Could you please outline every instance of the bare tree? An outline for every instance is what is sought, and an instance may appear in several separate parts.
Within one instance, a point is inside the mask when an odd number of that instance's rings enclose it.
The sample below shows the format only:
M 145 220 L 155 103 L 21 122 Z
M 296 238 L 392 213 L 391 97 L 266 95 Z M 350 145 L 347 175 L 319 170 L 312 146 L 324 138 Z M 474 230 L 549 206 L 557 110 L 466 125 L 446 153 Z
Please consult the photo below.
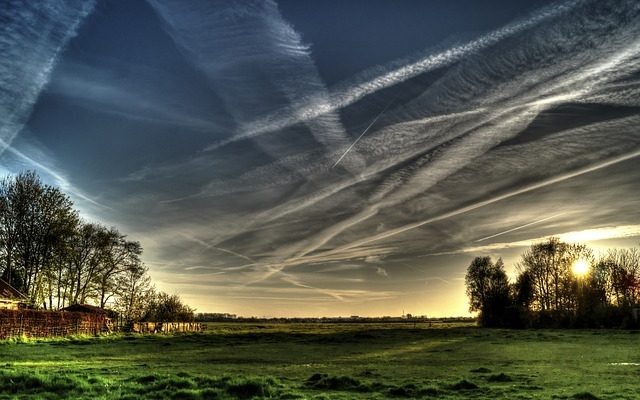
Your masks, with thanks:
M 628 307 L 636 305 L 640 302 L 640 249 L 636 248 L 628 249 L 611 249 L 602 257 L 598 261 L 596 267 L 602 274 L 607 297 L 611 303 L 621 307 Z
M 119 292 L 114 303 L 115 310 L 120 313 L 121 316 L 128 321 L 137 321 L 142 318 L 154 298 L 155 292 L 148 274 L 148 268 L 140 263 L 128 267 L 123 274 L 119 275 Z
M 67 239 L 73 232 L 77 223 L 77 214 L 70 199 L 58 189 L 42 183 L 34 172 L 26 172 L 11 178 L 5 178 L 0 183 L 0 253 L 3 269 L 3 276 L 30 298 L 32 302 L 45 305 L 44 301 L 49 291 L 48 279 L 52 262 L 64 246 Z
M 593 259 L 591 251 L 586 246 L 561 242 L 558 238 L 552 237 L 546 241 L 532 245 L 523 255 L 518 266 L 519 272 L 528 274 L 533 288 L 533 298 L 532 305 L 535 309 L 543 311 L 547 310 L 560 311 L 574 310 L 577 304 L 576 279 L 571 267 L 579 258 Z
M 105 248 L 109 245 L 109 237 L 107 229 L 101 225 L 90 223 L 86 223 L 81 225 L 75 234 L 72 240 L 72 248 L 69 266 L 69 289 L 68 296 L 70 304 L 86 303 L 87 299 L 95 295 L 92 291 L 94 288 L 92 285 L 103 261 Z
M 0 180 L 0 272 L 2 277 L 27 295 L 33 304 L 50 309 L 58 309 L 66 305 L 89 302 L 97 303 L 103 308 L 111 301 L 127 320 L 137 320 L 152 309 L 159 315 L 180 315 L 185 318 L 194 312 L 184 304 L 177 295 L 155 294 L 146 268 L 141 261 L 142 248 L 139 242 L 129 240 L 115 228 L 108 229 L 100 224 L 81 222 L 70 199 L 58 189 L 42 183 L 34 172 L 26 172 L 13 177 L 8 177 Z
M 140 264 L 140 256 L 142 253 L 142 248 L 139 242 L 126 240 L 126 236 L 121 234 L 116 228 L 112 228 L 107 232 L 108 238 L 106 247 L 102 249 L 103 253 L 100 267 L 95 276 L 95 284 L 97 295 L 97 299 L 101 308 L 104 308 L 109 300 L 118 293 L 119 285 L 121 282 L 120 275 L 126 274 L 129 268 L 134 268 Z

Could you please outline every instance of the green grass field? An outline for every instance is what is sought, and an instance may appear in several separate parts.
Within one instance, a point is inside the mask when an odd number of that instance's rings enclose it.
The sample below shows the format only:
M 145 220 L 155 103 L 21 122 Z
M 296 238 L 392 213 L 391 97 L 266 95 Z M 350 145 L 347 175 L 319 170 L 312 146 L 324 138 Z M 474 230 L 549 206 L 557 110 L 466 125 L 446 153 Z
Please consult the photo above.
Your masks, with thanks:
M 206 333 L 171 336 L 118 336 L 37 341 L 33 340 L 0 342 L 0 399 L 28 398 L 149 399 L 238 399 L 263 398 L 288 399 L 381 399 L 385 398 L 500 399 L 637 399 L 640 391 L 640 334 L 636 331 L 525 330 L 521 331 L 482 329 L 466 325 L 358 324 L 284 324 L 280 325 L 210 324 Z

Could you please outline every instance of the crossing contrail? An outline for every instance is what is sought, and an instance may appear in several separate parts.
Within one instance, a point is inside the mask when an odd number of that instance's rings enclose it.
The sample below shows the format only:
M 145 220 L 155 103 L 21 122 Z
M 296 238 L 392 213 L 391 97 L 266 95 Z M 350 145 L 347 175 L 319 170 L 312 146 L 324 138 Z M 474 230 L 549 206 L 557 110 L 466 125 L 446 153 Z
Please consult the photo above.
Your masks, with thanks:
M 540 223 L 557 217 L 565 214 L 567 213 L 560 213 L 551 216 L 534 221 L 523 225 L 506 230 L 477 240 L 475 240 L 475 242 L 479 242 L 483 241 L 503 235 L 518 230 L 522 229 L 526 227 Z
M 373 120 L 367 127 L 358 137 L 347 149 L 331 168 L 335 168 L 340 162 L 358 142 L 368 131 L 386 111 L 396 99 L 392 99 L 383 109 Z
M 311 120 L 327 113 L 342 109 L 376 92 L 406 81 L 421 74 L 456 63 L 465 57 L 488 48 L 507 38 L 516 35 L 541 23 L 570 11 L 584 1 L 580 0 L 571 0 L 541 8 L 523 19 L 519 19 L 496 30 L 487 33 L 473 40 L 436 52 L 428 51 L 418 57 L 404 60 L 402 65 L 391 64 L 364 71 L 357 76 L 354 81 L 344 82 L 329 90 L 329 101 L 316 102 L 314 97 L 309 101 L 299 103 L 252 122 L 244 126 L 245 130 L 241 133 L 210 146 L 206 150 L 210 151 L 240 140 L 244 140 L 275 131 L 283 129 L 301 122 Z
M 2 2 L 0 9 L 0 84 L 0 155 L 5 151 L 25 125 L 41 92 L 48 84 L 52 73 L 64 48 L 71 39 L 75 37 L 82 22 L 93 10 L 96 1 L 90 0 L 86 1 L 76 0 L 77 1 Z
M 331 250 L 331 252 L 338 252 L 351 249 L 386 239 L 393 236 L 418 228 L 422 226 L 457 216 L 506 199 L 538 189 L 611 166 L 635 158 L 640 157 L 640 149 L 632 152 L 619 156 L 588 166 L 550 178 L 498 196 L 448 212 L 438 216 L 408 224 L 376 234 L 372 236 L 357 240 L 349 244 Z

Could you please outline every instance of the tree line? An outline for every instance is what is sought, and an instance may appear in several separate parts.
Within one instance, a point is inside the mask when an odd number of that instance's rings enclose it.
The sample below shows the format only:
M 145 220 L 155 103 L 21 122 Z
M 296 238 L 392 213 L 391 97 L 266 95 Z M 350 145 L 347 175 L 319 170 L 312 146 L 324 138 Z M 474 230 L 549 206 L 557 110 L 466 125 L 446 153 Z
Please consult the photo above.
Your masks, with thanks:
M 640 248 L 611 249 L 596 257 L 591 249 L 584 245 L 565 243 L 553 237 L 543 242 L 534 244 L 522 254 L 516 266 L 517 276 L 514 282 L 509 281 L 502 258 L 495 262 L 489 257 L 475 257 L 468 267 L 465 279 L 467 293 L 471 312 L 479 312 L 479 321 L 482 326 L 519 328 L 524 327 L 637 327 L 640 302 Z
M 57 310 L 73 304 L 92 303 L 102 308 L 109 307 L 125 319 L 130 321 L 159 318 L 179 320 L 189 320 L 193 318 L 193 310 L 183 304 L 178 296 L 155 291 L 148 273 L 148 269 L 141 260 L 143 250 L 140 242 L 130 240 L 116 228 L 82 220 L 71 199 L 58 188 L 43 183 L 35 172 L 30 171 L 0 179 L 0 277 L 27 296 L 29 305 L 34 308 Z

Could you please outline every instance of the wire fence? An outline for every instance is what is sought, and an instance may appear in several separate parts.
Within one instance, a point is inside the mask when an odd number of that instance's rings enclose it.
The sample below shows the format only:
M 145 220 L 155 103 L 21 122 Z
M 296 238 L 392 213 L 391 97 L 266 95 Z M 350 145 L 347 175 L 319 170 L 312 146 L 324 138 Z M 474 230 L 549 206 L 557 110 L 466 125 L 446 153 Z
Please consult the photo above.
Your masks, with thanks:
M 0 339 L 5 339 L 23 336 L 37 338 L 77 335 L 96 335 L 107 330 L 107 324 L 108 320 L 104 314 L 94 314 L 78 312 L 56 311 L 24 310 L 0 310 Z

